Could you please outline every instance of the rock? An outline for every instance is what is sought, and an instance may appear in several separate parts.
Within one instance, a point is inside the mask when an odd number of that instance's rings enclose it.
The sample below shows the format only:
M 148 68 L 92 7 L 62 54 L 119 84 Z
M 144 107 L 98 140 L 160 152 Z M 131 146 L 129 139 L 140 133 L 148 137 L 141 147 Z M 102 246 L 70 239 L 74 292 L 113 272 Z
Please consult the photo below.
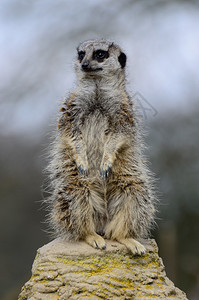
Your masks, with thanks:
M 167 278 L 164 266 L 161 259 L 158 255 L 158 249 L 154 240 L 146 240 L 142 241 L 147 250 L 145 256 L 132 256 L 124 246 L 116 242 L 107 240 L 107 250 L 98 250 L 93 248 L 84 242 L 67 242 L 61 239 L 56 239 L 38 250 L 32 269 L 32 276 L 28 282 L 23 287 L 18 299 L 21 300 L 45 300 L 88 299 L 116 299 L 114 300 L 141 299 L 145 300 L 150 299 L 187 299 L 185 293 L 175 287 L 173 283 Z

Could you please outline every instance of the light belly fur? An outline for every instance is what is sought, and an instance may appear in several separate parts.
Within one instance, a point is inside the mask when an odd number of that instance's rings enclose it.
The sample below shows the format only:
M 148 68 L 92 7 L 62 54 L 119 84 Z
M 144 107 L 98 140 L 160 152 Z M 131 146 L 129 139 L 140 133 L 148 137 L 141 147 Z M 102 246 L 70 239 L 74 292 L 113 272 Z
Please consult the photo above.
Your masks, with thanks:
M 82 131 L 83 135 L 83 138 L 85 143 L 87 155 L 89 167 L 89 172 L 90 174 L 95 176 L 99 172 L 104 150 L 104 145 L 106 141 L 105 129 L 107 128 L 107 121 L 105 117 L 98 111 L 95 111 L 90 117 L 90 114 L 88 118 L 85 122 L 84 127 Z

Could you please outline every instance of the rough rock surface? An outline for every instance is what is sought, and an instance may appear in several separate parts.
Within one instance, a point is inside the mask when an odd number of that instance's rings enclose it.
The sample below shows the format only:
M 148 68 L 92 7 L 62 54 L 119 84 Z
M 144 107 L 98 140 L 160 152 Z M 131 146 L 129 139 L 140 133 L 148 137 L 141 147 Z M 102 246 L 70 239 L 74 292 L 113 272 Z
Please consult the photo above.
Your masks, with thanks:
M 123 300 L 132 299 L 141 299 L 145 300 L 150 299 L 187 299 L 185 293 L 178 289 L 174 285 L 166 276 L 161 258 L 159 258 L 157 245 L 154 240 L 148 240 L 142 241 L 147 249 L 146 253 L 143 257 L 133 256 L 127 251 L 125 247 L 116 242 L 111 241 L 107 241 L 107 250 L 104 251 L 95 249 L 83 242 L 70 243 L 60 239 L 56 239 L 39 249 L 32 268 L 32 276 L 28 282 L 23 287 L 18 299 L 21 300 L 45 300 L 88 299 L 119 299 Z

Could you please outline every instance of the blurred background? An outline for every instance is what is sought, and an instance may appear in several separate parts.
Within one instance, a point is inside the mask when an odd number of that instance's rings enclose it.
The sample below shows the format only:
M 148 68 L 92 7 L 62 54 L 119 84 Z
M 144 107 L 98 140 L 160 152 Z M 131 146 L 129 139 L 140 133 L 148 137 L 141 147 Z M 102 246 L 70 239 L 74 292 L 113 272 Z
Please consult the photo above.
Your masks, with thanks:
M 0 298 L 4 300 L 15 300 L 22 286 L 30 277 L 31 267 L 37 249 L 49 241 L 49 236 L 46 232 L 45 212 L 41 205 L 42 187 L 44 180 L 43 170 L 47 163 L 46 155 L 51 133 L 55 128 L 60 102 L 75 85 L 75 78 L 73 70 L 73 63 L 78 43 L 86 39 L 103 37 L 117 42 L 122 46 L 128 57 L 127 75 L 129 92 L 136 98 L 139 112 L 143 117 L 148 135 L 146 139 L 149 146 L 147 153 L 150 159 L 152 171 L 156 174 L 160 200 L 158 218 L 158 227 L 151 235 L 156 238 L 169 278 L 174 281 L 175 285 L 187 293 L 189 299 L 199 299 L 199 182 L 199 149 L 199 13 L 199 1 L 195 0 L 152 0 L 148 1 L 144 0 L 91 0 L 72 1 L 50 0 L 1 0 L 0 7 L 0 164 L 0 196 L 1 200 L 0 221 Z

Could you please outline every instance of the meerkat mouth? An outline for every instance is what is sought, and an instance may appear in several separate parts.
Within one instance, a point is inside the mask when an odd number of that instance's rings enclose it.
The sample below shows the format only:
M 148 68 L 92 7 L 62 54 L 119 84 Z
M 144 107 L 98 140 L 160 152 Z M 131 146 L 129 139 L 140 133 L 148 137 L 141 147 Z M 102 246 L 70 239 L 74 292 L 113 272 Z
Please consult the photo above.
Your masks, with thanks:
M 91 72 L 95 72 L 103 70 L 102 68 L 98 68 L 94 69 L 90 68 L 83 69 L 84 72 L 89 72 L 87 73 Z

